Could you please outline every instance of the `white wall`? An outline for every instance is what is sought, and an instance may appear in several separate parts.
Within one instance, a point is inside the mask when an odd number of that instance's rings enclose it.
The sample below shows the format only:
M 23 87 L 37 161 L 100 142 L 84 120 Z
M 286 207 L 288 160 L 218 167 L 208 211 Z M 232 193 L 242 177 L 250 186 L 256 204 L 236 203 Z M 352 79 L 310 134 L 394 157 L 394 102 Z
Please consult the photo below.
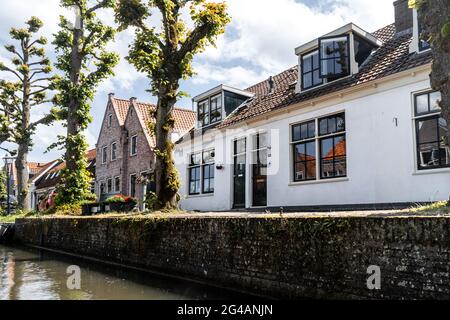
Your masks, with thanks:
M 417 172 L 412 99 L 412 93 L 429 88 L 429 82 L 426 73 L 420 76 L 411 77 L 407 81 L 401 80 L 369 89 L 366 94 L 360 92 L 358 97 L 348 101 L 344 98 L 332 105 L 319 104 L 274 117 L 264 123 L 249 127 L 241 127 L 246 132 L 228 133 L 226 137 L 216 132 L 209 133 L 205 138 L 215 140 L 204 145 L 203 150 L 215 145 L 216 151 L 216 163 L 226 163 L 224 170 L 216 170 L 215 195 L 191 197 L 187 196 L 187 160 L 192 148 L 186 143 L 177 147 L 176 161 L 183 183 L 182 189 L 183 197 L 181 204 L 184 209 L 206 211 L 229 210 L 232 206 L 232 144 L 234 139 L 245 135 L 249 137 L 258 130 L 266 130 L 272 133 L 272 157 L 268 160 L 271 165 L 267 191 L 269 207 L 387 203 L 414 202 L 446 200 L 450 194 L 450 169 L 445 169 Z M 340 111 L 346 112 L 347 163 L 348 178 L 295 184 L 291 183 L 292 162 L 291 158 L 290 129 L 291 124 L 328 115 Z M 251 207 L 251 170 L 247 168 L 247 207 Z M 247 139 L 247 163 L 250 163 L 251 138 Z M 196 141 L 193 150 L 198 151 L 202 149 L 202 141 Z

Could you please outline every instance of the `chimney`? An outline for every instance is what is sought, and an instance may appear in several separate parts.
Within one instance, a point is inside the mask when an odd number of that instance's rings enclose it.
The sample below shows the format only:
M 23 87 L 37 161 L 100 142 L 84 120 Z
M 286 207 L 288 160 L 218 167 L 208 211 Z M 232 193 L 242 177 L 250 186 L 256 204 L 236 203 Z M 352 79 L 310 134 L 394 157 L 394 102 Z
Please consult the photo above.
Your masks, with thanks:
M 395 12 L 395 20 L 396 34 L 399 35 L 408 33 L 412 31 L 413 25 L 413 11 L 408 5 L 408 0 L 398 0 L 394 2 Z
M 110 100 L 112 98 L 116 95 L 113 93 L 109 93 L 108 96 Z
M 271 75 L 268 80 L 269 88 L 269 94 L 272 94 L 274 91 L 274 83 L 273 78 Z
M 135 97 L 131 97 L 130 100 L 131 103 L 136 102 L 137 98 Z

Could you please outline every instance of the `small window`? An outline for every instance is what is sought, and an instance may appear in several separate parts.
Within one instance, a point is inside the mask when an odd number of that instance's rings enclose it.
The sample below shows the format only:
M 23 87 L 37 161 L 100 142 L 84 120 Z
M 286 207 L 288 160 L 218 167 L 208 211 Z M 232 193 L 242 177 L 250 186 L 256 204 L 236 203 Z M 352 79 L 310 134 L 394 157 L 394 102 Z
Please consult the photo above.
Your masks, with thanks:
M 109 129 L 112 125 L 112 117 L 111 113 L 108 117 L 108 127 Z
M 120 184 L 121 180 L 120 182 L 120 177 L 116 177 L 114 181 L 114 190 L 117 194 L 118 193 L 121 191 L 121 186 Z
M 209 100 L 206 100 L 199 103 L 198 104 L 198 119 L 199 127 L 203 127 L 209 125 L 210 121 L 208 120 L 210 119 L 209 116 L 210 112 L 209 111 Z
M 113 189 L 111 188 L 113 187 L 112 182 L 113 182 L 112 179 L 108 179 L 107 182 L 107 187 L 108 193 L 112 193 Z
M 319 52 L 317 49 L 316 51 L 303 55 L 302 58 L 301 73 L 302 71 L 302 89 L 307 89 L 323 84 L 323 80 L 320 76 Z
M 200 166 L 196 167 L 194 167 L 189 169 L 189 194 L 192 195 L 200 194 L 200 186 L 201 182 L 200 171 Z
M 117 158 L 117 143 L 115 142 L 111 144 L 111 161 L 115 161 Z
M 107 147 L 103 147 L 102 150 L 102 164 L 105 164 L 107 161 Z
M 419 45 L 419 51 L 422 51 L 426 50 L 430 48 L 430 45 L 428 41 L 424 40 L 425 34 L 424 35 L 424 30 L 419 18 L 418 16 L 418 27 Z
M 425 92 L 427 93 L 418 94 L 414 96 L 415 106 L 415 118 L 416 132 L 417 150 L 418 170 L 424 170 L 450 167 L 450 148 L 445 142 L 448 128 L 446 120 L 441 116 L 439 104 L 441 97 L 440 92 Z
M 131 176 L 130 174 L 130 195 L 131 197 L 135 197 L 136 195 L 136 186 L 137 176 L 136 174 L 132 174 Z
M 131 136 L 130 151 L 130 155 L 133 156 L 137 154 L 137 136 L 133 136 L 132 138 Z
M 346 36 L 323 38 L 319 39 L 319 48 L 320 54 L 319 58 L 320 68 L 320 76 L 327 79 L 331 81 L 346 76 L 350 74 L 350 66 L 349 43 L 349 37 L 347 34 Z
M 210 108 L 210 123 L 213 124 L 222 120 L 222 95 L 219 95 L 212 98 L 211 97 Z
M 292 141 L 294 142 L 293 146 L 294 182 L 314 180 L 316 179 L 316 143 L 315 139 L 316 135 L 315 120 L 303 123 L 292 126 Z
M 101 182 L 100 185 L 100 195 L 104 195 L 105 193 L 105 182 Z

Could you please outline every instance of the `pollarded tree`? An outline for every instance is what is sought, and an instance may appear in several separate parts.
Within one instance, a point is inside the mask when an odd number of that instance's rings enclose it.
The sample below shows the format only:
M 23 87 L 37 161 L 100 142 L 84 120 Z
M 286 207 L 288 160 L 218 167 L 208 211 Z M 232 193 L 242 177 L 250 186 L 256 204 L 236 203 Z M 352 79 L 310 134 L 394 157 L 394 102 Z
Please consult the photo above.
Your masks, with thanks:
M 18 196 L 19 207 L 24 210 L 30 210 L 30 205 L 28 187 L 28 155 L 32 146 L 32 138 L 38 125 L 48 125 L 55 120 L 56 110 L 35 121 L 31 120 L 31 109 L 52 101 L 47 98 L 47 94 L 52 88 L 53 77 L 49 76 L 52 70 L 50 61 L 45 55 L 43 46 L 47 43 L 46 37 L 39 37 L 37 34 L 43 25 L 42 21 L 34 16 L 26 22 L 27 28 L 13 28 L 9 31 L 12 39 L 18 42 L 18 46 L 12 45 L 5 45 L 6 50 L 12 54 L 11 63 L 12 67 L 8 67 L 0 61 L 0 71 L 8 73 L 14 77 L 15 81 L 0 80 L 0 119 L 5 122 L 0 125 L 0 144 L 5 141 L 13 143 L 18 146 L 16 163 Z
M 116 19 L 123 29 L 132 26 L 136 28 L 134 43 L 130 47 L 128 59 L 138 71 L 146 73 L 151 81 L 150 92 L 157 96 L 158 100 L 156 110 L 153 115 L 156 119 L 154 131 L 156 141 L 155 152 L 156 157 L 155 172 L 157 201 L 156 208 L 173 208 L 177 206 L 177 195 L 180 185 L 178 173 L 174 165 L 173 154 L 174 146 L 170 138 L 174 125 L 172 114 L 175 104 L 182 93 L 179 90 L 181 79 L 185 79 L 193 75 L 192 64 L 193 57 L 204 50 L 207 45 L 214 45 L 215 39 L 225 31 L 225 27 L 230 21 L 226 4 L 210 2 L 203 0 L 120 0 L 116 13 Z M 159 11 L 162 16 L 160 30 L 148 24 L 147 19 L 152 15 L 154 10 Z M 186 24 L 181 18 L 182 9 L 188 9 L 194 26 L 190 31 Z
M 449 0 L 409 0 L 410 6 L 417 9 L 419 20 L 423 30 L 421 37 L 425 40 L 430 43 L 433 58 L 432 71 L 430 76 L 431 86 L 434 90 L 441 92 L 441 98 L 440 105 L 443 117 L 447 120 L 448 127 L 447 131 L 446 144 L 450 147 L 450 5 Z
M 90 112 L 90 105 L 99 84 L 105 79 L 113 74 L 113 69 L 117 64 L 120 58 L 114 53 L 108 52 L 106 48 L 107 44 L 114 39 L 115 31 L 112 27 L 105 24 L 95 16 L 98 11 L 115 7 L 115 0 L 93 1 L 89 0 L 61 0 L 61 7 L 76 9 L 76 20 L 74 24 L 64 17 L 60 18 L 60 31 L 56 34 L 54 42 L 58 56 L 56 66 L 63 74 L 55 83 L 58 92 L 55 102 L 63 109 L 62 117 L 67 130 L 67 135 L 60 138 L 58 145 L 66 150 L 64 157 L 66 164 L 66 169 L 62 171 L 61 182 L 56 201 L 58 205 L 66 204 L 75 205 L 86 199 L 90 194 L 90 175 L 87 169 L 87 163 L 85 156 L 87 149 L 87 143 L 83 132 L 88 126 L 91 121 Z

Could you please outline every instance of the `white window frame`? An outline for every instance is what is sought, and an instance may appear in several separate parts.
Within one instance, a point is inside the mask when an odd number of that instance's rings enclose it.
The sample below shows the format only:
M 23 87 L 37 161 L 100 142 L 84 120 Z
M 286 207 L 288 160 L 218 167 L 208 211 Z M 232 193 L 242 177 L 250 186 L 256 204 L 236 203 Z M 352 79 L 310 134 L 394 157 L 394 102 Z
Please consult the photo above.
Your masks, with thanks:
M 137 140 L 138 135 L 137 137 L 137 135 L 133 135 L 130 139 L 130 156 L 136 156 L 138 152 L 137 145 L 138 147 Z M 136 139 L 134 140 L 135 142 L 135 151 L 133 154 L 133 139 Z
M 114 185 L 113 186 L 114 192 L 119 193 L 121 192 L 121 180 L 120 176 L 115 176 L 117 177 L 114 177 L 113 181 Z M 119 187 L 117 190 L 116 185 L 116 180 L 119 179 Z
M 111 142 L 111 162 L 115 161 L 117 160 L 117 142 L 113 142 L 112 144 Z M 114 149 L 113 146 L 115 146 L 116 147 L 115 150 L 115 157 L 113 157 L 113 153 Z
M 136 195 L 137 189 L 135 185 L 135 195 L 132 195 L 131 193 L 132 179 L 133 175 L 137 181 L 137 173 L 134 173 L 129 175 L 129 188 L 128 193 L 130 197 L 136 197 Z
M 113 188 L 114 188 L 113 184 L 113 180 L 112 178 L 108 178 L 106 181 L 106 185 L 107 193 L 110 194 L 113 192 Z M 109 188 L 109 183 L 111 180 L 111 191 Z
M 107 157 L 108 159 L 107 154 L 108 154 L 107 150 L 107 146 L 103 146 L 101 150 L 102 164 L 106 164 L 107 162 Z

